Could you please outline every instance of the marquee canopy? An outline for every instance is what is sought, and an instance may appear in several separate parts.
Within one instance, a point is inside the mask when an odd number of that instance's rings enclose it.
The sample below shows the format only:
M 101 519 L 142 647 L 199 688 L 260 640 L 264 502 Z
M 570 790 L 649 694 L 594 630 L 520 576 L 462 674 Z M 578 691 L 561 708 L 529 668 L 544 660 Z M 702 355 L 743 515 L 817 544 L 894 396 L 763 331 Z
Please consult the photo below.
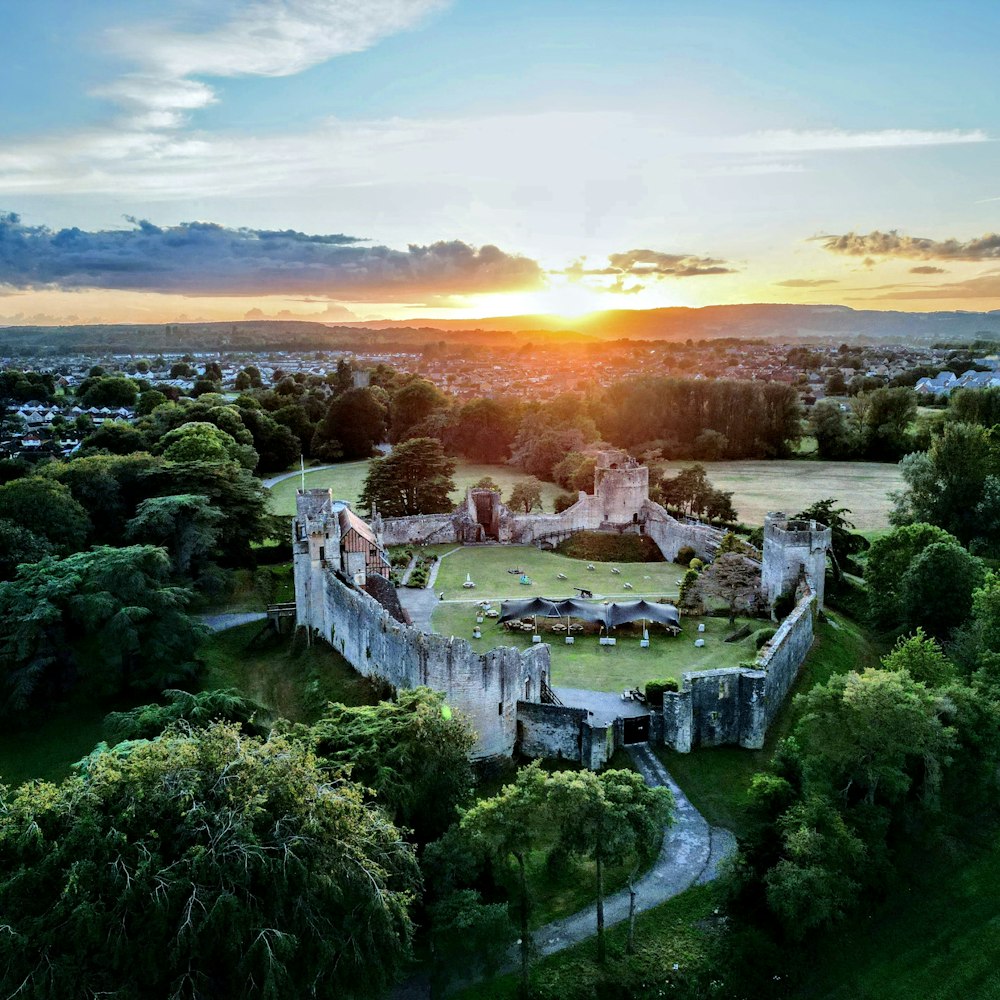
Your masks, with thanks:
M 680 614 L 674 605 L 653 603 L 642 599 L 629 602 L 598 604 L 575 599 L 555 600 L 536 598 L 505 601 L 501 603 L 500 622 L 529 617 L 562 618 L 575 618 L 581 620 L 601 623 L 610 628 L 630 622 L 645 620 L 656 622 L 675 627 L 680 626 Z

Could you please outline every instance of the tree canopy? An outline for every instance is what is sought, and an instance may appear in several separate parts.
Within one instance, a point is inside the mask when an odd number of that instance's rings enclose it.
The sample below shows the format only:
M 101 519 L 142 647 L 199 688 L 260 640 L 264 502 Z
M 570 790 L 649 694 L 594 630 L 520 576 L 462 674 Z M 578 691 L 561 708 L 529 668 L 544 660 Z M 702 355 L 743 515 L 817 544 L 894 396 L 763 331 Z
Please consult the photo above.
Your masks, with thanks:
M 0 903 L 6 928 L 0 938 L 0 959 L 7 983 L 18 983 L 35 997 L 243 997 L 273 1000 L 293 996 L 367 997 L 391 985 L 408 953 L 413 929 L 408 910 L 420 884 L 413 852 L 379 808 L 367 805 L 359 787 L 320 768 L 310 753 L 288 738 L 253 739 L 231 724 L 214 724 L 203 730 L 170 732 L 155 741 L 124 744 L 88 757 L 80 774 L 56 786 L 32 782 L 15 791 L 0 790 Z
M 194 675 L 194 652 L 203 634 L 202 627 L 186 613 L 192 597 L 191 590 L 170 584 L 170 561 L 162 548 L 139 545 L 116 548 L 101 546 L 60 559 L 52 556 L 20 567 L 15 579 L 0 584 L 0 618 L 8 624 L 0 635 L 0 713 L 9 714 L 37 704 L 45 694 L 58 697 L 82 685 L 93 693 L 110 694 L 127 688 L 156 689 Z
M 361 505 L 369 510 L 376 506 L 382 515 L 391 517 L 448 512 L 453 508 L 449 495 L 455 488 L 453 477 L 455 462 L 445 456 L 441 443 L 433 438 L 413 438 L 398 444 L 389 455 L 372 461 L 360 498 Z

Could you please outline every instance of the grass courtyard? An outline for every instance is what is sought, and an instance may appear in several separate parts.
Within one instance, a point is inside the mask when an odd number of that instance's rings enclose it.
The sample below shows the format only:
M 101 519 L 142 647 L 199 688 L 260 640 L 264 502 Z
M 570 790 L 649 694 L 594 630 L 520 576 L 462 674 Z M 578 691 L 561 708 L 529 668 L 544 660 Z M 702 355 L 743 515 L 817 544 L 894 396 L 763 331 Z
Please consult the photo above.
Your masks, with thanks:
M 530 632 L 509 632 L 488 617 L 481 625 L 482 639 L 473 639 L 477 602 L 531 597 L 562 598 L 576 596 L 574 586 L 591 588 L 596 599 L 619 601 L 676 597 L 682 568 L 672 563 L 594 563 L 595 570 L 587 571 L 587 563 L 526 546 L 478 547 L 457 548 L 442 559 L 434 591 L 446 595 L 436 608 L 431 622 L 437 633 L 465 638 L 484 651 L 500 645 L 526 648 L 532 644 Z M 725 618 L 682 618 L 682 634 L 673 638 L 659 625 L 649 627 L 650 647 L 640 648 L 641 622 L 615 629 L 616 646 L 599 646 L 597 625 L 589 624 L 572 645 L 565 644 L 563 635 L 552 631 L 553 622 L 538 619 L 539 633 L 552 649 L 552 685 L 614 692 L 659 678 L 678 677 L 685 671 L 730 667 L 756 657 L 753 635 L 734 643 L 723 642 L 734 630 Z M 522 569 L 533 582 L 531 586 L 521 586 L 510 568 Z M 473 591 L 461 588 L 468 574 L 477 585 Z M 767 627 L 767 622 L 752 622 L 753 631 Z M 693 646 L 698 637 L 706 639 L 704 648 Z M 633 583 L 632 592 L 622 588 L 625 581 Z M 705 633 L 697 633 L 698 623 L 706 624 Z M 558 580 L 560 572 L 569 579 Z M 620 575 L 610 572 L 619 567 Z M 745 623 L 739 618 L 736 628 Z

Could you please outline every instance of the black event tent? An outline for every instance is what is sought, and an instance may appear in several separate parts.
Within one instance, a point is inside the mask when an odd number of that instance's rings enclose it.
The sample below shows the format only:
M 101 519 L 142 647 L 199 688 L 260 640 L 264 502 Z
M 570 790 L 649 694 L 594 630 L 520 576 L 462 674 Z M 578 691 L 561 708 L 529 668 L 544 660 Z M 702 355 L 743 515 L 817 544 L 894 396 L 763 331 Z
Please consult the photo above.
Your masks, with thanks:
M 674 605 L 653 603 L 643 600 L 602 605 L 574 599 L 556 601 L 537 597 L 502 602 L 499 621 L 504 622 L 528 617 L 569 618 L 601 623 L 610 628 L 626 623 L 641 620 L 657 622 L 674 627 L 680 627 L 680 614 Z

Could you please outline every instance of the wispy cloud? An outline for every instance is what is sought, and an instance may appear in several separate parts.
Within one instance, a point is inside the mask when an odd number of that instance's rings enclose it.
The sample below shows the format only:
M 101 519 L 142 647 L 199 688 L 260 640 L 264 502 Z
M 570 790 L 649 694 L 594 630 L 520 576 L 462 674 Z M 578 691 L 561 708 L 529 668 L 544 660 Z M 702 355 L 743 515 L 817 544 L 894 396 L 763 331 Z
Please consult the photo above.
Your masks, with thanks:
M 940 274 L 947 273 L 946 269 L 931 265 L 920 265 L 909 268 L 909 273 L 914 274 Z
M 880 286 L 888 289 L 879 295 L 867 297 L 876 300 L 892 299 L 897 300 L 932 300 L 936 299 L 961 300 L 1000 299 L 1000 272 L 989 273 L 958 282 L 950 282 L 932 286 L 924 285 L 916 285 Z
M 820 130 L 766 130 L 716 140 L 713 144 L 718 151 L 734 153 L 780 154 L 847 151 L 894 148 L 935 146 L 989 142 L 991 137 L 982 129 L 962 130 L 933 130 L 889 129 L 861 131 L 834 129 Z
M 122 104 L 129 112 L 133 127 L 174 128 L 183 124 L 187 113 L 206 106 L 216 100 L 214 90 L 196 77 L 291 76 L 337 56 L 362 51 L 388 36 L 413 27 L 429 14 L 446 6 L 449 0 L 254 0 L 249 3 L 224 0 L 196 8 L 185 25 L 164 21 L 143 25 L 141 44 L 136 45 L 136 29 L 111 29 L 107 34 L 108 45 L 125 58 L 138 63 L 141 69 L 94 90 L 96 94 Z
M 925 260 L 937 259 L 962 261 L 1000 260 L 1000 233 L 987 233 L 982 236 L 966 240 L 951 239 L 937 240 L 930 238 L 909 236 L 894 230 L 883 232 L 877 230 L 867 234 L 850 232 L 842 235 L 826 235 L 815 237 L 830 252 L 852 256 L 894 258 Z
M 775 282 L 774 284 L 778 286 L 790 288 L 811 288 L 840 283 L 837 279 L 810 279 L 796 278 Z
M 0 285 L 18 289 L 53 288 L 63 290 L 92 288 L 177 293 L 192 296 L 265 295 L 316 295 L 360 301 L 391 302 L 440 293 L 467 294 L 533 289 L 544 285 L 544 272 L 533 259 L 507 253 L 493 245 L 474 247 L 460 241 L 444 241 L 397 250 L 384 246 L 361 246 L 359 239 L 341 234 L 310 235 L 299 232 L 228 228 L 210 223 L 191 223 L 165 228 L 134 219 L 132 228 L 91 232 L 75 229 L 54 230 L 24 225 L 16 214 L 0 215 Z

